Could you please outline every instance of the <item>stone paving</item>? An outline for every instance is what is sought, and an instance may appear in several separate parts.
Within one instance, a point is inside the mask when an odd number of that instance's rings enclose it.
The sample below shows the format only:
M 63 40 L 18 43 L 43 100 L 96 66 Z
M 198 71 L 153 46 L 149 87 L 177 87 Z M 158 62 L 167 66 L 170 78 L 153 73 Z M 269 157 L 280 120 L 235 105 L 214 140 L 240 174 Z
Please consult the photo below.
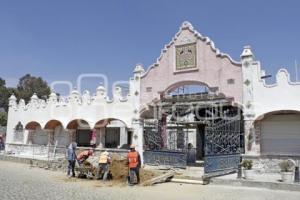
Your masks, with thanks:
M 77 179 L 73 178 L 69 179 L 63 173 L 50 171 L 38 168 L 31 168 L 26 164 L 16 163 L 4 161 L 0 161 L 0 200 L 38 200 L 42 199 L 45 200 L 49 199 L 54 200 L 76 200 L 95 199 L 99 200 L 122 199 L 139 200 L 168 199 L 172 200 L 177 199 L 181 200 L 186 199 L 193 200 L 191 199 L 204 200 L 208 199 L 217 200 L 221 199 L 256 200 L 270 200 L 283 199 L 296 200 L 300 199 L 300 192 L 279 191 L 260 189 L 236 187 L 213 186 L 209 185 L 190 185 L 170 183 L 162 184 L 151 187 L 144 187 L 140 186 L 132 187 L 119 185 L 114 187 L 109 183 L 103 184 L 98 181 Z

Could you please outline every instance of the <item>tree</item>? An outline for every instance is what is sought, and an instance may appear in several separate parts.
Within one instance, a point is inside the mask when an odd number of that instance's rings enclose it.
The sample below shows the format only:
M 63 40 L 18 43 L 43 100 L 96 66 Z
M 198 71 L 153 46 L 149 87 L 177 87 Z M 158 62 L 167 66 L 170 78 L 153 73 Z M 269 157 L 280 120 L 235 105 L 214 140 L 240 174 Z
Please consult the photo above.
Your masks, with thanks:
M 46 81 L 45 81 L 40 77 L 36 77 L 29 75 L 31 74 L 26 74 L 26 75 L 20 78 L 17 86 L 17 90 L 16 94 L 19 100 L 20 98 L 24 99 L 27 104 L 34 93 L 36 93 L 39 98 L 43 99 L 47 99 L 51 91 Z
M 5 112 L 0 112 L 0 128 L 1 126 L 6 127 L 7 125 L 7 113 Z
M 0 109 L 3 108 L 7 113 L 8 109 L 9 97 L 13 94 L 15 94 L 18 99 L 24 99 L 27 104 L 34 92 L 35 93 L 36 93 L 39 98 L 46 99 L 50 93 L 50 88 L 47 83 L 48 82 L 44 81 L 41 77 L 36 77 L 29 75 L 31 74 L 26 74 L 26 75 L 20 78 L 18 83 L 17 88 L 12 88 L 6 87 L 6 84 L 4 79 L 0 78 Z
M 0 109 L 3 108 L 6 112 L 8 109 L 8 100 L 10 93 L 9 95 L 9 91 L 7 87 L 6 86 L 5 79 L 4 81 L 1 77 L 0 79 Z
M 0 78 L 0 87 L 5 87 L 6 83 L 4 79 Z

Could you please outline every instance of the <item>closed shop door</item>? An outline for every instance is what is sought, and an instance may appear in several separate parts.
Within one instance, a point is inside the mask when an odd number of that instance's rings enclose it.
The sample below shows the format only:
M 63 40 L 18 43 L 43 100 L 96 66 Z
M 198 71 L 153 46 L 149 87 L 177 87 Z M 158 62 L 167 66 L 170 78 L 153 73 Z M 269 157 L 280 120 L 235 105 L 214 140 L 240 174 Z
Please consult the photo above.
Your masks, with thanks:
M 108 128 L 106 128 L 105 133 L 105 147 L 108 148 L 117 148 L 120 144 L 120 128 L 116 128 L 110 127 Z
M 284 114 L 280 115 L 273 115 L 268 117 L 262 121 L 261 126 L 261 153 L 268 155 L 300 155 L 300 115 L 292 114 Z
M 77 130 L 76 139 L 77 137 L 76 141 L 79 147 L 80 146 L 85 147 L 89 147 L 90 145 L 91 134 L 91 130 Z

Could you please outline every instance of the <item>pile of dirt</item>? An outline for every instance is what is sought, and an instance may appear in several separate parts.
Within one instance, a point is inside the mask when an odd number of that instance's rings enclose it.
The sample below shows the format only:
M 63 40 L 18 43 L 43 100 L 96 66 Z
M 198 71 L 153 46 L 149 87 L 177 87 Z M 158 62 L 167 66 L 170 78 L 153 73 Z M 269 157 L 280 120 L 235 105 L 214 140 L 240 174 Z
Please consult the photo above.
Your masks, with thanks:
M 126 184 L 127 182 L 127 178 L 129 175 L 129 171 L 127 161 L 124 157 L 121 157 L 117 155 L 113 155 L 112 158 L 112 163 L 111 163 L 109 168 L 110 172 L 112 175 L 112 181 L 117 184 Z M 98 159 L 96 156 L 92 156 L 89 158 L 82 164 L 81 171 L 85 169 L 91 171 L 94 176 L 97 174 L 98 163 Z M 140 171 L 140 182 L 142 183 L 151 179 L 159 175 L 158 172 L 156 172 L 148 170 L 141 168 Z
M 110 167 L 110 170 L 112 174 L 114 182 L 115 181 L 119 181 L 126 182 L 127 178 L 129 174 L 127 162 L 127 160 L 120 157 L 116 155 L 115 154 L 112 158 L 112 163 Z M 157 174 L 152 171 L 146 170 L 142 168 L 140 170 L 140 180 L 142 184 L 143 182 L 151 179 L 157 175 Z

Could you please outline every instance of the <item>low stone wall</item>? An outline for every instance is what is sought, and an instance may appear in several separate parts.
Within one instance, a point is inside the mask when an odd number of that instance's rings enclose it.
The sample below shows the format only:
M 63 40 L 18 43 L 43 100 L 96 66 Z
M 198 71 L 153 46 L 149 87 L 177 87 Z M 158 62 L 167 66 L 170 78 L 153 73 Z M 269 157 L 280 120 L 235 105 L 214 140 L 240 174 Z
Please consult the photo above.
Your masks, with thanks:
M 259 156 L 247 155 L 243 155 L 243 159 L 249 159 L 253 161 L 253 169 L 260 173 L 279 173 L 280 171 L 280 170 L 279 164 L 282 160 L 291 159 L 299 163 L 300 159 L 300 156 L 279 156 L 281 155 L 275 156 L 262 156 L 264 155 Z
M 33 167 L 37 167 L 56 171 L 62 171 L 66 172 L 67 170 L 68 163 L 67 161 L 62 154 L 57 155 L 58 158 L 52 159 L 46 159 L 42 158 L 42 159 L 26 157 L 21 157 L 20 155 L 16 155 L 0 154 L 0 160 L 13 162 L 24 163 L 29 165 Z M 127 154 L 127 150 L 123 150 L 115 149 L 116 150 L 109 149 L 111 150 L 106 150 L 113 156 L 115 155 L 121 158 L 126 158 Z M 99 157 L 101 152 L 105 151 L 103 150 L 96 149 L 94 153 L 94 157 Z M 77 149 L 77 154 L 81 151 L 85 149 L 83 148 L 79 148 L 81 149 Z
M 14 162 L 27 164 L 32 167 L 37 167 L 51 170 L 58 171 L 56 170 L 62 171 L 66 171 L 67 169 L 68 162 L 64 159 L 46 160 L 41 160 L 28 158 L 24 158 L 11 155 L 0 155 L 0 160 Z

